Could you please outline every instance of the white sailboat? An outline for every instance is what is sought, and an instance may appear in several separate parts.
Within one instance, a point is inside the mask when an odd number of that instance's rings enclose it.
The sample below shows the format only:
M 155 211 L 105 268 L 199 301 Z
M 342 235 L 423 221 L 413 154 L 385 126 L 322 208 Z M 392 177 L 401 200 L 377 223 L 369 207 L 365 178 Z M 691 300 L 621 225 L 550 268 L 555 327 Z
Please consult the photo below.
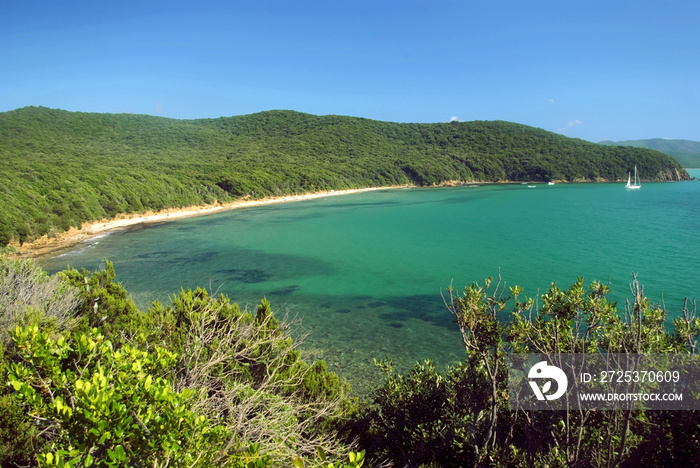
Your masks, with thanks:
M 640 189 L 642 185 L 638 182 L 637 177 L 637 169 L 635 165 L 634 176 L 634 184 L 631 184 L 631 173 L 628 172 L 628 180 L 626 186 L 627 189 Z

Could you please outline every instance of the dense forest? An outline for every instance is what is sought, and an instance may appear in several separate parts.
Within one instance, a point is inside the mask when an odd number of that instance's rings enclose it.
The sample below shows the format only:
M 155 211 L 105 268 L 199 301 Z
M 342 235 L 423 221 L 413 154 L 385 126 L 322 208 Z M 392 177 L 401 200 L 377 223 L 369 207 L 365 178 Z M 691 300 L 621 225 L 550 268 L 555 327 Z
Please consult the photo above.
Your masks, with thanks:
M 587 286 L 581 278 L 565 289 L 553 285 L 540 297 L 526 298 L 518 286 L 507 288 L 499 277 L 447 292 L 445 314 L 451 314 L 461 337 L 464 360 L 441 372 L 429 361 L 418 363 L 405 375 L 396 374 L 389 358 L 374 363 L 387 374 L 384 382 L 360 399 L 340 377 L 328 371 L 323 361 L 305 362 L 293 334 L 296 324 L 276 317 L 269 302 L 262 300 L 255 310 L 242 310 L 227 297 L 199 289 L 176 292 L 166 304 L 155 302 L 147 311 L 137 309 L 109 261 L 101 271 L 69 270 L 49 276 L 30 260 L 10 260 L 0 254 L 0 467 L 118 467 L 347 468 L 396 466 L 409 468 L 522 467 L 698 466 L 700 435 L 699 380 L 684 372 L 672 391 L 683 392 L 682 407 L 664 411 L 619 403 L 613 411 L 581 407 L 573 396 L 562 410 L 525 410 L 511 394 L 508 383 L 525 377 L 509 371 L 509 353 L 536 353 L 555 363 L 566 353 L 583 353 L 592 357 L 659 355 L 697 359 L 700 324 L 694 304 L 689 302 L 667 330 L 666 312 L 643 295 L 643 286 L 633 279 L 630 299 L 620 307 L 608 298 L 609 286 L 594 282 Z M 623 390 L 643 391 L 636 385 Z
M 204 204 L 223 203 L 241 199 L 374 186 L 410 185 L 429 186 L 448 182 L 559 181 L 612 181 L 624 179 L 636 164 L 641 180 L 683 180 L 689 176 L 673 158 L 654 150 L 599 145 L 518 124 L 501 121 L 483 121 L 424 124 L 383 122 L 343 116 L 317 116 L 290 111 L 273 111 L 218 119 L 180 120 L 141 115 L 70 112 L 39 107 L 27 107 L 0 114 L 0 247 L 14 241 L 21 243 L 81 226 L 83 222 L 108 218 L 120 214 Z
M 626 146 L 653 149 L 664 153 L 676 159 L 684 168 L 700 168 L 700 142 L 688 140 L 657 138 L 652 139 L 635 140 L 619 141 L 611 141 L 607 140 L 599 143 L 605 145 Z

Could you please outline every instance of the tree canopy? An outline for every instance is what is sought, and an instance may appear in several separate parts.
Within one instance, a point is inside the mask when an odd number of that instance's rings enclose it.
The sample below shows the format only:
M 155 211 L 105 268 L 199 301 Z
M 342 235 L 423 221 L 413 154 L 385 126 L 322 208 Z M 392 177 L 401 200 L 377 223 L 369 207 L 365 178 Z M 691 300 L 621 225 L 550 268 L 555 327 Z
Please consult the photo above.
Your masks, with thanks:
M 81 226 L 83 222 L 112 217 L 120 214 L 284 195 L 375 186 L 411 185 L 428 186 L 449 182 L 562 181 L 621 181 L 636 164 L 641 180 L 682 180 L 690 177 L 675 160 L 660 152 L 640 148 L 605 146 L 570 138 L 524 125 L 501 121 L 480 121 L 423 124 L 384 122 L 336 115 L 318 116 L 291 111 L 273 111 L 215 119 L 181 120 L 142 115 L 71 112 L 40 107 L 27 107 L 0 114 L 0 245 L 26 241 Z

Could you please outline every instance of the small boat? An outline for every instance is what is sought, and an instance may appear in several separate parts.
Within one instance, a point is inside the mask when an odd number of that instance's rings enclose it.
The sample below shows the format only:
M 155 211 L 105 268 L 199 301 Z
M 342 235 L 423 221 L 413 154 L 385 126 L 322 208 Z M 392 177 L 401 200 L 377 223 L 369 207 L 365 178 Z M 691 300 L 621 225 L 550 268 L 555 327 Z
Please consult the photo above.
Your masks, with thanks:
M 548 181 L 548 185 L 551 185 L 549 186 L 554 185 L 555 185 L 555 183 L 550 181 L 549 183 Z
M 637 177 L 637 169 L 635 165 L 634 176 L 634 184 L 631 184 L 631 174 L 632 173 L 628 172 L 628 180 L 626 186 L 627 189 L 640 189 L 642 185 L 638 182 Z
M 536 185 L 528 185 L 528 188 L 536 188 Z

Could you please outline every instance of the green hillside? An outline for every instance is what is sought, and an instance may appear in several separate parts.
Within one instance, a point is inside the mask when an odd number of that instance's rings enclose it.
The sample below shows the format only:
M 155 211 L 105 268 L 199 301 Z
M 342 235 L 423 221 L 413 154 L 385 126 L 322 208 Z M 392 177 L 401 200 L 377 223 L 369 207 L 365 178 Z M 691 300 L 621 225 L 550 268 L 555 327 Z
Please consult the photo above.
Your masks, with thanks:
M 620 180 L 636 164 L 642 181 L 688 179 L 688 174 L 671 158 L 654 150 L 599 145 L 518 124 L 500 121 L 483 121 L 428 124 L 402 124 L 339 116 L 317 116 L 290 111 L 273 111 L 217 119 L 179 120 L 141 115 L 81 113 L 37 107 L 27 107 L 0 114 L 0 246 L 14 240 L 25 241 L 79 226 L 84 222 L 127 213 L 229 201 L 244 197 L 258 198 L 333 189 L 412 184 L 423 186 L 450 181 L 565 181 Z
M 688 140 L 680 140 L 655 138 L 657 139 L 653 139 L 618 141 L 604 141 L 599 143 L 605 145 L 628 146 L 653 149 L 669 155 L 676 159 L 684 168 L 700 168 L 700 142 Z

